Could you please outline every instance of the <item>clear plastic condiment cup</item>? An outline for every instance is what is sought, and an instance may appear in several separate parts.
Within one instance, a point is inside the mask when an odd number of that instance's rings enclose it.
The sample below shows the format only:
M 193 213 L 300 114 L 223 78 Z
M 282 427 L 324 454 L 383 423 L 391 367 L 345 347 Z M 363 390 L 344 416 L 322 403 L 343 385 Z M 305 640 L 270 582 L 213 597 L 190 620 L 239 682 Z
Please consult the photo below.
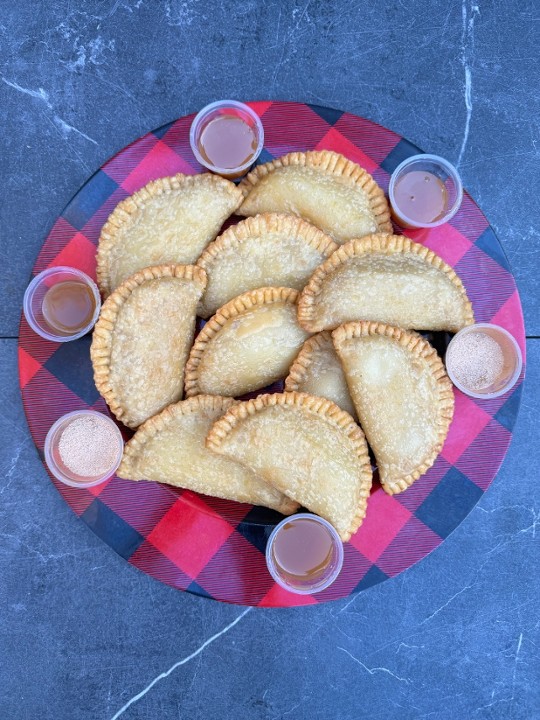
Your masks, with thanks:
M 455 167 L 442 157 L 430 154 L 420 154 L 410 157 L 403 161 L 394 171 L 391 176 L 389 186 L 389 198 L 392 215 L 397 224 L 404 228 L 431 228 L 439 226 L 449 221 L 457 212 L 461 204 L 463 196 L 463 189 L 461 179 Z M 395 192 L 397 184 L 405 175 L 413 171 L 428 172 L 436 177 L 443 183 L 447 193 L 446 206 L 443 214 L 437 219 L 432 222 L 421 222 L 408 217 L 404 211 L 399 207 Z
M 32 330 L 45 339 L 55 342 L 66 342 L 75 340 L 83 336 L 91 330 L 98 318 L 101 307 L 101 300 L 98 288 L 91 278 L 83 272 L 72 267 L 58 266 L 46 270 L 37 275 L 30 283 L 25 292 L 23 302 L 23 311 L 26 319 Z M 50 288 L 61 282 L 80 282 L 88 286 L 92 293 L 95 303 L 95 309 L 89 323 L 74 334 L 61 333 L 50 325 L 45 319 L 42 308 L 45 295 Z
M 446 370 L 451 381 L 461 391 L 469 396 L 479 399 L 491 399 L 499 397 L 509 391 L 516 383 L 520 376 L 523 362 L 521 350 L 515 338 L 505 329 L 497 325 L 486 323 L 477 323 L 464 328 L 457 333 L 447 347 L 445 358 Z M 454 373 L 452 365 L 452 351 L 464 336 L 473 332 L 485 333 L 497 342 L 503 352 L 503 369 L 499 377 L 491 384 L 481 391 L 476 391 L 469 388 L 457 379 Z
M 276 525 L 269 538 L 266 548 L 266 563 L 271 576 L 278 585 L 288 591 L 304 595 L 318 593 L 330 586 L 337 578 L 343 566 L 344 554 L 343 544 L 335 528 L 328 522 L 319 516 L 308 513 L 299 513 L 285 519 Z M 276 539 L 286 525 L 307 519 L 318 523 L 327 531 L 332 544 L 332 557 L 329 563 L 318 577 L 308 579 L 304 579 L 279 572 L 280 568 L 276 562 L 273 550 Z
M 212 172 L 232 180 L 243 176 L 253 164 L 261 153 L 264 143 L 264 129 L 260 117 L 246 104 L 232 100 L 221 100 L 207 105 L 195 116 L 190 129 L 190 142 L 191 148 L 198 162 Z M 230 115 L 242 119 L 254 133 L 257 142 L 257 146 L 253 154 L 243 164 L 230 168 L 219 167 L 208 161 L 201 153 L 199 148 L 202 134 L 209 123 L 221 115 Z
M 71 487 L 86 488 L 97 485 L 108 479 L 115 473 L 119 466 L 122 458 L 124 446 L 122 435 L 118 427 L 112 419 L 101 413 L 90 410 L 78 410 L 66 414 L 59 418 L 50 428 L 45 439 L 44 452 L 45 461 L 50 471 L 59 481 Z M 113 463 L 104 473 L 98 476 L 82 476 L 73 472 L 63 463 L 59 449 L 60 436 L 72 421 L 81 417 L 96 417 L 109 424 L 118 444 L 118 449 Z

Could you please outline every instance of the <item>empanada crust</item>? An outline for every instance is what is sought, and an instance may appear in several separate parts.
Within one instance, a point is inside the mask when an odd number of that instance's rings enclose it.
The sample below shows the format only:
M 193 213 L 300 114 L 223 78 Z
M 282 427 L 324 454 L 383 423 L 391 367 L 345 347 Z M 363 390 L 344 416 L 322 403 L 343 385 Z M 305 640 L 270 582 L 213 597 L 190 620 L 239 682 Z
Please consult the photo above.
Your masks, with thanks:
M 402 236 L 378 234 L 354 240 L 342 246 L 326 261 L 318 267 L 302 292 L 298 306 L 299 322 L 307 330 L 314 332 L 334 328 L 346 322 L 363 320 L 386 323 L 408 329 L 456 332 L 475 321 L 472 306 L 462 283 L 452 268 L 431 250 Z
M 443 446 L 453 417 L 454 399 L 452 385 L 434 348 L 419 335 L 381 323 L 357 322 L 344 324 L 332 333 L 333 341 L 342 363 L 359 420 L 377 461 L 381 483 L 385 491 L 391 494 L 402 492 L 432 466 Z
M 325 398 L 333 402 L 356 419 L 356 411 L 350 395 L 341 363 L 337 355 L 329 332 L 321 332 L 307 339 L 294 362 L 285 381 L 285 390 L 301 392 Z
M 118 419 L 133 429 L 168 405 L 182 398 L 184 367 L 193 339 L 197 306 L 206 284 L 206 276 L 203 270 L 195 266 L 168 265 L 147 268 L 129 278 L 112 293 L 104 303 L 94 331 L 90 354 L 93 366 L 96 387 Z
M 180 174 L 155 180 L 118 204 L 103 227 L 100 236 L 97 255 L 97 280 L 103 295 L 107 296 L 127 278 L 146 267 L 167 264 L 194 264 L 207 244 L 215 238 L 224 222 L 239 206 L 242 201 L 242 195 L 232 182 L 218 176 L 206 173 L 193 176 Z
M 375 232 L 391 232 L 390 212 L 384 193 L 371 176 L 357 164 L 335 152 L 324 150 L 322 151 L 294 152 L 258 166 L 240 183 L 239 188 L 245 195 L 245 199 L 237 213 L 241 215 L 253 215 L 269 212 L 280 212 L 299 216 L 310 222 L 332 237 L 339 245 L 355 237 L 360 237 Z
M 259 396 L 255 399 L 233 405 L 222 418 L 215 423 L 207 438 L 208 447 L 246 465 L 286 495 L 332 523 L 345 542 L 362 524 L 372 481 L 372 475 L 366 442 L 363 433 L 350 416 L 328 400 L 294 392 Z
M 143 424 L 124 448 L 124 455 L 116 475 L 125 479 L 157 481 L 219 498 L 269 507 L 283 514 L 291 514 L 299 506 L 239 463 L 206 448 L 205 439 L 214 422 L 226 412 L 234 402 L 231 398 L 200 395 L 170 406 Z
M 260 288 L 241 295 L 220 308 L 202 329 L 193 346 L 186 367 L 185 389 L 187 398 L 200 393 L 236 397 L 265 387 L 288 374 L 289 368 L 303 343 L 309 335 L 298 324 L 296 314 L 297 291 L 287 288 Z
M 232 299 L 247 291 L 261 287 L 288 287 L 298 290 L 302 289 L 317 266 L 330 256 L 339 247 L 329 237 L 309 223 L 291 215 L 265 214 L 248 218 L 229 228 L 205 249 L 197 263 L 208 274 L 208 284 L 202 300 L 199 313 L 202 317 L 207 318 Z

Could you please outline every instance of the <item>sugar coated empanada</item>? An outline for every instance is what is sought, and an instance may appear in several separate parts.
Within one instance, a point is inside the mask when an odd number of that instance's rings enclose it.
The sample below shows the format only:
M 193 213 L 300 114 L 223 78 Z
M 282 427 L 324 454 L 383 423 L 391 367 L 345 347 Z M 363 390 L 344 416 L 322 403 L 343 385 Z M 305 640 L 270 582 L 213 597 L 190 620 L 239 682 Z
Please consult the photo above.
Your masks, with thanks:
M 359 420 L 376 459 L 383 488 L 390 494 L 398 493 L 404 490 L 431 467 L 443 446 L 453 415 L 454 399 L 452 386 L 441 361 L 433 347 L 419 335 L 381 323 L 357 322 L 344 324 L 332 333 L 335 348 L 342 362 Z
M 218 176 L 206 173 L 193 176 L 179 174 L 155 180 L 118 204 L 103 227 L 99 241 L 97 257 L 97 279 L 102 293 L 106 296 L 131 275 L 145 267 L 173 263 L 191 264 L 196 261 L 207 244 L 215 238 L 224 222 L 238 207 L 242 200 L 242 194 L 232 182 Z
M 260 395 L 255 399 L 233 405 L 222 418 L 215 423 L 207 438 L 207 447 L 244 464 L 292 499 L 332 523 L 344 541 L 349 539 L 362 523 L 372 482 L 372 475 L 366 442 L 363 433 L 350 416 L 328 400 L 301 393 Z
M 360 239 L 356 239 L 339 248 L 332 256 L 316 269 L 299 300 L 299 322 L 307 330 L 314 332 L 334 328 L 346 322 L 365 320 L 386 323 L 409 329 L 455 332 L 474 322 L 473 310 L 462 282 L 451 267 L 431 250 L 402 236 L 388 235 L 373 235 Z
M 185 387 L 187 397 L 201 393 L 236 397 L 263 388 L 288 374 L 289 368 L 303 343 L 309 335 L 298 325 L 296 304 L 298 292 L 288 288 L 260 288 L 241 295 L 223 306 L 205 325 L 196 339 L 187 362 Z
M 208 276 L 208 284 L 201 302 L 200 315 L 206 318 L 230 300 L 244 292 L 261 287 L 288 287 L 298 290 L 302 289 L 317 266 L 325 260 L 338 247 L 327 235 L 304 220 L 290 215 L 266 214 L 248 218 L 229 228 L 205 249 L 197 264 L 205 270 Z
M 182 399 L 184 367 L 193 339 L 197 306 L 206 284 L 206 274 L 197 266 L 167 265 L 147 268 L 132 276 L 116 289 L 105 302 L 94 330 L 91 353 L 96 386 L 117 418 L 130 427 L 136 427 L 171 403 Z
M 328 399 L 355 418 L 356 411 L 352 402 L 341 363 L 337 355 L 329 332 L 323 332 L 310 337 L 304 344 L 290 369 L 289 374 L 285 382 L 285 390 L 302 392 Z
M 237 214 L 248 216 L 270 212 L 278 212 L 300 216 L 318 227 L 340 244 L 356 237 L 360 237 L 375 232 L 391 232 L 390 212 L 384 193 L 371 176 L 357 164 L 334 151 L 294 152 L 258 166 L 240 183 L 239 188 L 246 197 Z
M 228 458 L 205 447 L 205 439 L 214 422 L 228 410 L 234 402 L 231 398 L 201 395 L 170 406 L 144 423 L 125 446 L 123 458 L 116 475 L 125 479 L 157 481 L 215 497 L 269 507 L 287 515 L 294 512 L 298 505 L 278 491 L 250 470 Z

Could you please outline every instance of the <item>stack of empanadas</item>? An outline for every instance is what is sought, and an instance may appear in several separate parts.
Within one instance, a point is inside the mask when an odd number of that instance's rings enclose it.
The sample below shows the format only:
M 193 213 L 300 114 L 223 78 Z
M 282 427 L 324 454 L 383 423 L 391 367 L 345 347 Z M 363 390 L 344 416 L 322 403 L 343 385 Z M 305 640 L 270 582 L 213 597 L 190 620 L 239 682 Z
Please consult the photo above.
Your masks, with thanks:
M 302 505 L 330 521 L 345 541 L 358 529 L 365 515 L 372 479 L 368 442 L 374 454 L 383 488 L 390 494 L 403 491 L 433 464 L 446 438 L 453 411 L 453 390 L 435 350 L 415 330 L 455 332 L 473 321 L 472 308 L 463 285 L 453 270 L 428 248 L 393 234 L 384 193 L 365 170 L 334 151 L 291 153 L 254 169 L 238 186 L 211 174 L 158 179 L 118 205 L 103 228 L 98 250 L 98 279 L 106 300 L 95 329 L 91 352 L 96 384 L 112 411 L 126 425 L 138 430 L 126 446 L 118 476 L 129 479 L 157 481 L 230 500 L 263 505 L 288 515 Z M 242 401 L 243 394 L 256 393 L 282 379 L 287 390 Z M 216 237 L 224 221 L 234 212 L 247 217 Z M 208 320 L 193 343 L 197 315 Z

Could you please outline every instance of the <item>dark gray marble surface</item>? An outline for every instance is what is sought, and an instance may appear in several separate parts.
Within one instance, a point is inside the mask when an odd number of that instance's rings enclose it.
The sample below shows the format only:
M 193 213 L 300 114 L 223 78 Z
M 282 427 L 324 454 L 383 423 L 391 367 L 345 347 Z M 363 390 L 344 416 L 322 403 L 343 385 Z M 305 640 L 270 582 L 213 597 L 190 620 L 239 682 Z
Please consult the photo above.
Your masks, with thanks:
M 227 3 L 214 0 L 12 2 L 0 0 L 0 102 L 2 125 L 0 248 L 2 255 L 0 341 L 0 719 L 5 720 L 82 720 L 203 718 L 308 719 L 352 718 L 528 719 L 540 717 L 538 540 L 540 536 L 539 435 L 536 415 L 540 383 L 539 244 L 536 225 L 539 208 L 538 8 L 535 0 L 449 3 L 428 2 L 257 2 Z M 49 482 L 27 431 L 17 387 L 16 340 L 22 295 L 39 247 L 57 214 L 87 177 L 113 153 L 141 134 L 214 99 L 227 96 L 242 99 L 280 98 L 316 102 L 355 112 L 382 123 L 424 148 L 458 162 L 466 185 L 495 227 L 513 266 L 524 306 L 528 332 L 528 374 L 522 409 L 508 457 L 494 484 L 465 522 L 428 558 L 400 576 L 350 600 L 305 610 L 241 610 L 178 592 L 161 585 L 128 566 L 76 519 Z

